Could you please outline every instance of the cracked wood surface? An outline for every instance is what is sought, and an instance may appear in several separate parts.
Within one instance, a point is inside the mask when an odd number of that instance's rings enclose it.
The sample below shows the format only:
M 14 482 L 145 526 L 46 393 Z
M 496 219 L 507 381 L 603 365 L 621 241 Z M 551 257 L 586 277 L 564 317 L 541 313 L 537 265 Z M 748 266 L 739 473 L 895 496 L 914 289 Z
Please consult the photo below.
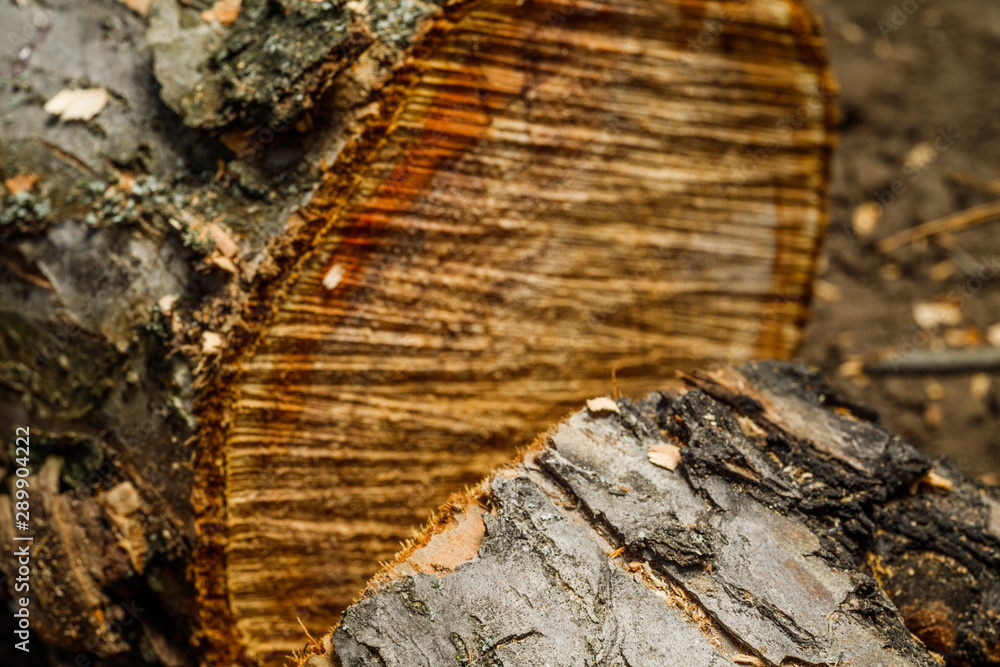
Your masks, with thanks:
M 307 623 L 339 612 L 417 523 L 450 494 L 510 457 L 512 448 L 589 397 L 607 391 L 615 367 L 620 386 L 635 394 L 651 391 L 674 369 L 728 359 L 789 356 L 798 341 L 824 217 L 832 87 L 817 29 L 802 4 L 781 0 L 741 3 L 638 0 L 615 3 L 489 1 L 450 3 L 400 72 L 383 90 L 362 134 L 345 148 L 307 212 L 293 253 L 254 299 L 226 363 L 226 390 L 201 418 L 219 430 L 209 436 L 199 481 L 200 533 L 217 551 L 206 550 L 199 566 L 205 624 L 223 646 L 246 646 L 250 659 L 275 662 L 297 644 L 302 632 L 295 618 L 308 609 Z M 698 55 L 688 47 L 709 29 L 716 30 Z
M 491 475 L 470 498 L 455 499 L 425 535 L 377 576 L 360 599 L 342 615 L 339 626 L 300 659 L 306 667 L 467 665 L 471 667 L 569 665 L 847 665 L 860 666 L 1000 665 L 1000 528 L 996 516 L 1000 492 L 964 478 L 945 461 L 931 461 L 872 421 L 864 408 L 846 404 L 819 378 L 791 365 L 763 363 L 691 377 L 687 394 L 656 393 L 638 404 L 620 398 L 616 410 L 578 412 L 542 437 L 522 458 Z M 666 441 L 680 447 L 681 463 L 674 470 L 651 462 L 650 452 Z M 808 435 L 783 428 L 775 424 L 807 424 Z

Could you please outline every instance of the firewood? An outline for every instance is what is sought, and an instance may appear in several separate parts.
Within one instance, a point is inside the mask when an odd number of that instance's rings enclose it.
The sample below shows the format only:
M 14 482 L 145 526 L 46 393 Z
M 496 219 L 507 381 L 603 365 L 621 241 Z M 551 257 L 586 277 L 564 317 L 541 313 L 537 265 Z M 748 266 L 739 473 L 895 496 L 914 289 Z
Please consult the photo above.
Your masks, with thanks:
M 29 30 L 8 55 L 26 82 L 0 91 L 12 118 L 0 149 L 6 207 L 0 214 L 0 422 L 5 445 L 18 425 L 37 433 L 31 479 L 46 504 L 34 534 L 56 561 L 76 563 L 71 577 L 39 577 L 32 590 L 46 610 L 33 628 L 48 645 L 108 666 L 138 651 L 163 663 L 280 665 L 307 630 L 318 634 L 434 507 L 511 456 L 515 446 L 595 395 L 659 390 L 676 369 L 791 355 L 801 337 L 826 212 L 835 91 L 818 26 L 802 0 L 632 0 L 622 3 L 502 0 L 323 2 L 244 0 L 233 22 L 234 6 L 156 0 L 144 20 L 124 4 L 83 0 L 53 8 L 45 26 L 14 2 L 0 7 L 0 20 Z M 86 122 L 47 115 L 44 104 L 73 78 L 72 89 L 106 91 Z M 126 628 L 116 620 L 134 593 L 146 613 Z M 72 508 L 87 520 L 87 540 L 61 520 Z M 665 448 L 653 458 L 668 469 L 677 453 Z M 0 529 L 7 550 L 16 524 L 3 520 Z
M 415 524 L 455 489 L 474 482 L 511 454 L 511 447 L 589 397 L 608 391 L 613 368 L 622 389 L 640 393 L 660 386 L 666 371 L 720 360 L 788 356 L 798 342 L 823 214 L 831 116 L 825 60 L 810 16 L 798 2 L 677 3 L 648 0 L 612 5 L 508 1 L 449 4 L 381 95 L 378 108 L 343 150 L 270 272 L 276 277 L 258 284 L 199 417 L 204 429 L 197 498 L 199 533 L 213 553 L 195 562 L 205 625 L 218 647 L 246 646 L 250 659 L 275 661 L 302 635 L 293 609 L 332 615 L 348 603 L 371 573 L 372 563 L 390 557 Z M 711 24 L 723 32 L 698 56 L 689 49 Z
M 946 460 L 933 461 L 868 418 L 871 412 L 846 402 L 818 376 L 792 365 L 761 363 L 689 377 L 689 392 L 656 392 L 640 402 L 618 399 L 618 411 L 579 411 L 545 434 L 516 461 L 499 469 L 468 495 L 453 498 L 429 527 L 370 582 L 363 596 L 344 612 L 337 628 L 296 656 L 299 667 L 430 665 L 689 665 L 699 667 L 720 665 L 986 666 L 1000 663 L 1000 490 L 972 482 Z M 655 465 L 649 453 L 662 446 L 679 446 L 682 461 L 676 470 Z

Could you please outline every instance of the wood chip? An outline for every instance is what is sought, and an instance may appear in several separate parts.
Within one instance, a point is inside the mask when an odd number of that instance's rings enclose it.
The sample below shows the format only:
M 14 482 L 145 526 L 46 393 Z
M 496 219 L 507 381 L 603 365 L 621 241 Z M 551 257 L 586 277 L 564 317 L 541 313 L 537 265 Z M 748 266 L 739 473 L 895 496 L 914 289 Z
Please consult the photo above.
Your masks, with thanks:
M 212 239 L 215 246 L 223 256 L 231 258 L 235 256 L 239 251 L 239 247 L 226 230 L 218 224 L 213 223 L 208 226 L 209 235 Z
M 951 480 L 931 470 L 922 477 L 913 482 L 910 487 L 911 494 L 915 494 L 922 484 L 932 489 L 950 492 L 954 486 Z
M 115 486 L 103 494 L 100 499 L 103 505 L 116 513 L 119 517 L 127 517 L 140 509 L 142 504 L 141 499 L 137 491 L 131 482 L 126 481 Z
M 972 397 L 978 400 L 984 399 L 990 389 L 991 381 L 990 376 L 986 373 L 977 373 L 971 378 L 970 383 L 969 392 Z
M 879 268 L 879 274 L 882 279 L 886 281 L 893 281 L 898 280 L 901 276 L 901 269 L 897 264 L 891 263 L 886 263 Z
M 882 208 L 877 202 L 866 202 L 855 208 L 852 215 L 852 227 L 855 234 L 860 237 L 868 237 L 874 230 L 881 218 L 882 212 Z
M 209 331 L 202 334 L 202 351 L 207 354 L 215 353 L 221 349 L 223 342 L 222 336 L 214 332 Z
M 846 378 L 853 378 L 863 374 L 864 368 L 864 363 L 862 358 L 857 355 L 850 355 L 838 368 L 838 376 Z
M 109 95 L 107 91 L 100 88 L 94 89 L 78 89 L 74 90 L 66 89 L 59 92 L 45 104 L 44 109 L 47 113 L 58 116 L 64 121 L 89 121 L 102 111 L 109 100 Z
M 961 323 L 962 316 L 958 307 L 951 303 L 929 302 L 915 304 L 912 309 L 914 320 L 922 329 L 930 331 L 940 326 L 956 326 Z
M 994 347 L 1000 347 L 1000 323 L 997 323 L 990 326 L 987 330 L 986 339 L 989 344 Z
M 328 290 L 333 290 L 340 284 L 347 270 L 342 266 L 338 264 L 334 264 L 326 273 L 323 279 L 323 286 Z
M 118 0 L 121 2 L 127 7 L 136 13 L 141 16 L 147 16 L 153 0 Z
M 862 27 L 855 23 L 848 22 L 841 25 L 840 30 L 841 37 L 852 44 L 859 44 L 864 42 L 866 38 L 866 33 Z
M 983 340 L 982 332 L 976 327 L 964 327 L 962 328 L 953 328 L 949 329 L 944 332 L 944 339 L 948 346 L 956 348 L 963 348 L 976 347 L 982 344 Z
M 615 401 L 609 397 L 604 396 L 588 400 L 586 404 L 588 410 L 594 414 L 602 414 L 611 413 L 620 414 L 620 410 Z
M 922 172 L 937 159 L 938 153 L 931 142 L 920 142 L 910 149 L 904 159 L 904 169 L 907 173 Z
M 428 572 L 437 572 L 452 571 L 461 564 L 476 559 L 485 535 L 485 525 L 483 521 L 485 511 L 482 507 L 471 505 L 461 512 L 457 512 L 448 519 L 448 527 L 446 531 L 431 536 L 427 543 L 417 549 L 409 556 L 408 561 L 417 571 Z
M 840 287 L 832 283 L 822 280 L 816 280 L 814 286 L 814 293 L 818 299 L 826 302 L 835 303 L 843 300 L 843 294 Z
M 235 275 L 238 271 L 236 265 L 227 257 L 217 254 L 213 254 L 206 259 L 207 262 L 212 264 L 229 273 Z
M 169 315 L 172 313 L 174 306 L 180 297 L 174 294 L 170 294 L 162 297 L 158 300 L 157 305 L 161 313 L 165 315 Z
M 951 260 L 947 259 L 934 265 L 930 270 L 930 278 L 936 282 L 942 282 L 946 280 L 954 274 L 956 270 L 955 264 Z
M 211 8 L 201 12 L 201 17 L 204 21 L 209 22 L 217 21 L 221 26 L 228 27 L 234 23 L 238 16 L 241 8 L 242 0 L 217 0 Z
M 648 459 L 653 465 L 672 471 L 676 470 L 681 460 L 681 454 L 678 446 L 667 444 L 649 446 Z
M 21 173 L 5 180 L 4 184 L 9 194 L 14 195 L 31 190 L 39 179 L 38 174 L 28 173 Z

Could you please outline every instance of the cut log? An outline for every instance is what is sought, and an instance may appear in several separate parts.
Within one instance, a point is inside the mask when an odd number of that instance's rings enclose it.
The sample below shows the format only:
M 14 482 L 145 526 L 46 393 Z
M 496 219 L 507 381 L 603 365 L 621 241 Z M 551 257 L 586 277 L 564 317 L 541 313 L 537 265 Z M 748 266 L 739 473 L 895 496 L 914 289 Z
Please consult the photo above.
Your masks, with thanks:
M 40 637 L 64 663 L 83 651 L 95 665 L 115 665 L 139 653 L 164 665 L 192 663 L 279 665 L 302 636 L 298 616 L 314 633 L 351 601 L 375 569 L 446 496 L 510 457 L 514 445 L 615 383 L 635 396 L 658 387 L 675 369 L 791 354 L 801 333 L 824 218 L 833 120 L 832 84 L 817 26 L 800 0 L 631 0 L 620 3 L 504 0 L 317 2 L 243 0 L 235 23 L 224 29 L 206 3 L 155 0 L 141 17 L 123 3 L 81 0 L 39 10 L 22 2 L 0 4 L 0 24 L 14 26 L 0 51 L 14 67 L 16 83 L 0 88 L 0 103 L 8 110 L 0 153 L 3 205 L 0 215 L 0 438 L 9 446 L 17 426 L 31 427 L 36 543 L 46 544 L 46 568 L 33 584 Z M 86 89 L 105 106 L 85 124 L 49 116 L 44 104 L 65 89 Z M 115 625 L 133 599 L 147 611 L 137 623 Z M 3 517 L 0 536 L 9 550 L 14 517 Z
M 388 559 L 415 524 L 447 496 L 511 455 L 511 447 L 586 398 L 609 388 L 614 370 L 623 390 L 649 392 L 671 369 L 727 359 L 788 356 L 797 343 L 821 228 L 830 138 L 829 78 L 813 22 L 799 2 L 681 3 L 647 0 L 611 4 L 499 1 L 450 3 L 381 95 L 378 108 L 343 152 L 314 198 L 290 255 L 276 260 L 273 280 L 260 284 L 200 419 L 208 431 L 198 481 L 201 537 L 216 549 L 196 564 L 206 624 L 224 647 L 246 645 L 251 660 L 275 661 L 301 633 L 292 608 L 334 613 L 350 601 L 371 572 L 372 561 Z M 698 56 L 689 49 L 712 24 L 722 30 Z
M 724 665 L 983 666 L 1000 664 L 1000 491 L 966 479 L 947 460 L 932 461 L 872 421 L 869 410 L 846 403 L 820 378 L 797 366 L 763 363 L 689 377 L 690 392 L 655 393 L 637 404 L 625 399 L 573 415 L 541 438 L 515 462 L 500 469 L 465 497 L 455 497 L 422 535 L 372 580 L 363 596 L 345 611 L 335 631 L 307 647 L 295 663 L 304 667 L 556 665 Z

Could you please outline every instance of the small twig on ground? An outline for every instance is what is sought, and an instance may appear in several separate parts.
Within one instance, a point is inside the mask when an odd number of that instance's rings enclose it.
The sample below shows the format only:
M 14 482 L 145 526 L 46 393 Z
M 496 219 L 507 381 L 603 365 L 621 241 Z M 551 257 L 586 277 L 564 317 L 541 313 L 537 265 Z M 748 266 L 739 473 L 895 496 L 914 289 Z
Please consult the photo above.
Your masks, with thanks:
M 970 348 L 966 349 L 949 349 L 938 351 L 923 350 L 900 354 L 887 360 L 865 364 L 864 371 L 868 375 L 911 374 L 938 374 L 983 372 L 1000 370 L 1000 348 Z
M 1000 201 L 995 201 L 972 208 L 919 225 L 884 239 L 877 244 L 877 248 L 880 253 L 887 253 L 913 241 L 935 235 L 967 228 L 1000 217 Z
M 996 195 L 1000 195 L 1000 179 L 988 180 L 961 170 L 948 174 L 948 179 L 957 184 L 970 187 Z

